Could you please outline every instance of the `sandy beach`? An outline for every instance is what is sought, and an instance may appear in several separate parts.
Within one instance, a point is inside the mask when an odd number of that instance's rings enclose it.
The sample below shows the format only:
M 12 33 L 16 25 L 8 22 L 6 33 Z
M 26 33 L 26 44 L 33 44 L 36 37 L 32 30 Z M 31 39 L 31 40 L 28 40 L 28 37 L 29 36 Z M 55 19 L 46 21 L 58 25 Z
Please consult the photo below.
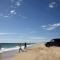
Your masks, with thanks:
M 25 52 L 18 53 L 13 56 L 14 57 L 7 58 L 7 60 L 60 60 L 60 47 L 48 47 L 50 48 L 46 47 L 44 46 L 46 45 L 40 44 L 35 44 L 37 45 L 32 46 L 34 47 L 28 48 L 25 50 L 23 51 Z

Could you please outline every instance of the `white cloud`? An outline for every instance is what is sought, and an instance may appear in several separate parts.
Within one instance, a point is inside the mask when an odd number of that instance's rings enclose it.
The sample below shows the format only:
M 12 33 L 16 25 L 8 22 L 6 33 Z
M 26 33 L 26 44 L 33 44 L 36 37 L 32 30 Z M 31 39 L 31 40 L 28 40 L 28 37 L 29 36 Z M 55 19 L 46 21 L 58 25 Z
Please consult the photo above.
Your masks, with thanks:
M 16 10 L 14 10 L 9 11 L 11 12 L 12 15 L 15 11 Z
M 47 38 L 43 37 L 38 37 L 34 36 L 36 37 L 30 37 L 30 39 L 41 40 L 42 39 L 43 40 Z
M 56 6 L 56 2 L 50 2 L 49 4 L 49 8 L 54 8 Z
M 15 8 L 14 10 L 10 10 L 9 13 L 0 13 L 0 17 L 6 18 L 16 15 L 16 13 Z
M 0 17 L 4 17 L 5 18 L 9 17 L 9 15 L 6 15 L 2 13 L 1 12 Z
M 10 13 L 11 14 L 15 15 L 16 13 L 16 11 L 15 10 L 11 10 Z
M 0 18 L 3 17 L 1 18 L 6 18 L 17 15 L 20 16 L 17 14 L 18 10 L 17 12 L 18 7 L 22 4 L 23 0 L 10 0 L 11 4 L 8 10 L 7 10 L 3 13 L 4 12 L 0 13 Z M 27 17 L 23 16 L 22 17 L 22 18 L 27 19 Z
M 7 35 L 14 34 L 18 34 L 16 33 L 0 33 L 0 35 Z
M 22 4 L 20 3 L 24 1 L 22 0 L 11 0 L 13 6 L 11 7 L 16 7 L 16 8 Z
M 19 6 L 21 5 L 20 2 L 15 2 L 17 3 L 14 5 Z
M 15 10 L 11 10 L 9 13 L 5 14 L 0 14 L 0 17 L 7 18 L 15 15 L 16 13 L 16 11 Z
M 55 7 L 53 5 L 49 4 L 49 7 L 51 8 Z
M 44 28 L 47 26 L 42 26 Z
M 46 28 L 46 30 L 52 30 L 56 28 L 57 27 L 50 27 Z
M 28 41 L 29 40 L 32 42 L 36 42 L 37 43 L 42 42 L 46 42 L 47 39 L 48 41 L 48 38 L 44 37 L 39 36 L 41 37 L 38 36 L 35 36 L 33 37 L 28 37 Z
M 44 27 L 43 25 L 42 27 L 43 29 L 48 30 L 52 30 L 60 27 L 60 23 L 55 23 L 57 24 L 50 24 Z
M 10 15 L 15 15 L 17 12 L 18 7 L 22 5 L 23 0 L 11 0 L 11 2 L 14 2 L 10 5 L 10 9 L 14 9 L 10 11 Z M 22 17 L 26 19 L 25 15 L 24 17 L 23 15 Z

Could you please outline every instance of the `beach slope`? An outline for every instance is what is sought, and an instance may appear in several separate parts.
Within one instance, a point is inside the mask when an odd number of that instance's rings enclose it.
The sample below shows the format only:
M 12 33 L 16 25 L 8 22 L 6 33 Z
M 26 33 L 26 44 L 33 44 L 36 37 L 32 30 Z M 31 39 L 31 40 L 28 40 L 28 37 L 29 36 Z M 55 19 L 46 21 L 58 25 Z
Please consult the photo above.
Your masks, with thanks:
M 17 54 L 12 57 L 11 57 L 6 60 L 60 60 L 60 47 L 48 47 L 50 48 L 46 47 L 44 46 L 46 45 L 39 44 L 35 45 L 33 47 L 29 48 L 28 48 L 23 52 Z

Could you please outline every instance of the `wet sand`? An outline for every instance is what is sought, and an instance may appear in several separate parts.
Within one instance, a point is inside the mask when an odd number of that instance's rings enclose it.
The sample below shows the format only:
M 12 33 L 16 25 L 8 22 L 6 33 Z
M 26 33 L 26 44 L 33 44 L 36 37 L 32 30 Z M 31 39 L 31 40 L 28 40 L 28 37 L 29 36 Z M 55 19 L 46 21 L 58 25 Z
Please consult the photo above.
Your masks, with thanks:
M 1 53 L 0 54 L 0 60 L 5 60 L 9 58 L 14 56 L 14 55 L 18 53 L 18 50 L 14 50 L 12 51 L 8 51 Z
M 2 54 L 0 52 L 0 60 L 2 60 Z
M 51 47 L 49 48 L 44 46 L 46 45 L 39 44 L 35 45 L 33 47 L 29 48 L 28 47 L 25 51 L 24 49 L 24 52 L 18 53 L 13 56 L 14 57 L 7 58 L 7 60 L 60 60 L 60 47 Z

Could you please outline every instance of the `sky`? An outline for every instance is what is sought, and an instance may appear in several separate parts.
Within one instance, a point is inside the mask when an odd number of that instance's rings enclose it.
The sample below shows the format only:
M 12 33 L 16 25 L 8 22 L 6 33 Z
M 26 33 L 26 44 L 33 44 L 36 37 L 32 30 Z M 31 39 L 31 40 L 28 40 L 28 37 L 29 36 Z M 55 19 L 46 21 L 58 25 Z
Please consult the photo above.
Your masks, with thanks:
M 46 42 L 52 39 L 56 38 L 60 38 L 60 0 L 0 0 L 0 43 L 13 43 L 17 42 L 15 43 L 20 42 L 33 42 L 31 43 L 35 42 L 37 43 L 40 42 Z

